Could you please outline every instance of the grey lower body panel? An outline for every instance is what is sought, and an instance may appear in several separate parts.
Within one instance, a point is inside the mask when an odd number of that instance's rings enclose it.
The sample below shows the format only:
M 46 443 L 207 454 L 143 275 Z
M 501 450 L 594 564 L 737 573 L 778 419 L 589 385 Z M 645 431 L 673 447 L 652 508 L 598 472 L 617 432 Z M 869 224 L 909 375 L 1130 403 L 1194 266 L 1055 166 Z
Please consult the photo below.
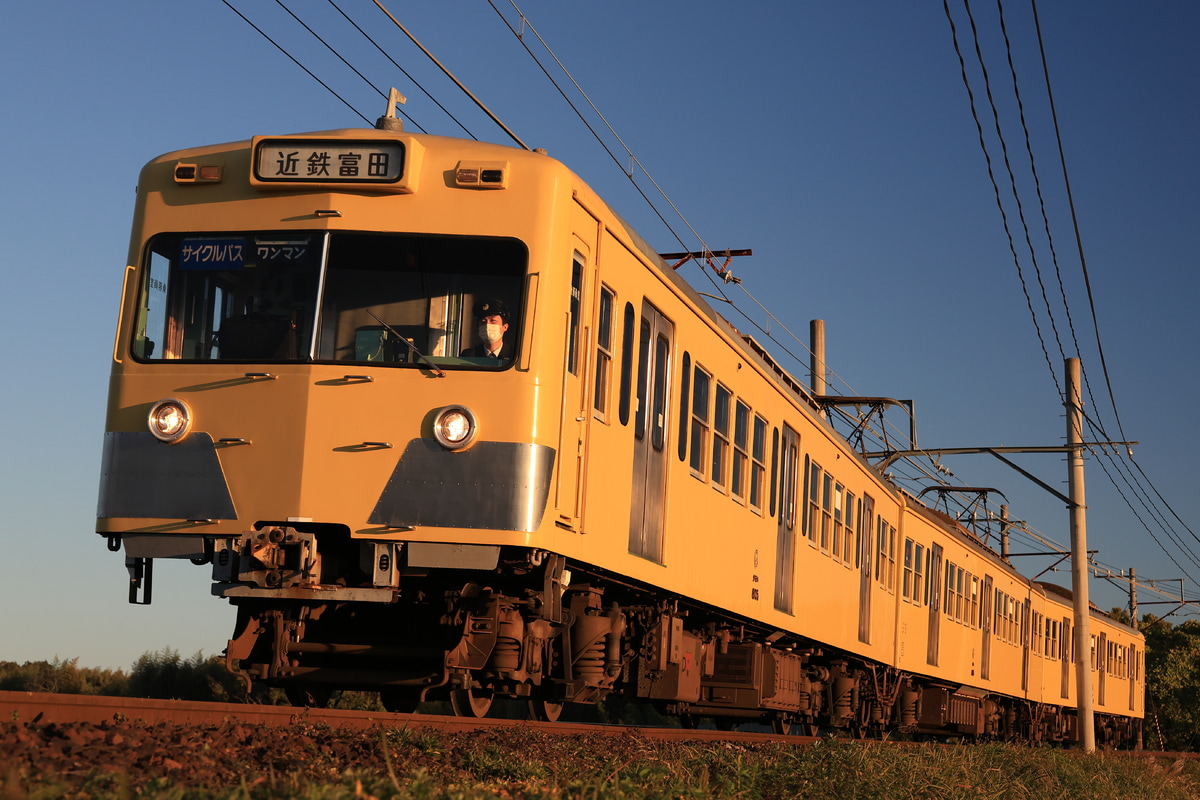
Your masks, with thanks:
M 528 443 L 481 442 L 464 451 L 447 451 L 434 441 L 420 439 L 409 441 L 368 522 L 395 527 L 448 527 L 533 532 L 540 526 L 549 495 L 555 452 L 552 448 Z
M 159 441 L 148 432 L 107 432 L 104 439 L 101 480 L 97 517 L 195 519 L 237 519 L 236 513 L 213 440 L 207 433 L 194 433 L 181 441 L 170 444 Z

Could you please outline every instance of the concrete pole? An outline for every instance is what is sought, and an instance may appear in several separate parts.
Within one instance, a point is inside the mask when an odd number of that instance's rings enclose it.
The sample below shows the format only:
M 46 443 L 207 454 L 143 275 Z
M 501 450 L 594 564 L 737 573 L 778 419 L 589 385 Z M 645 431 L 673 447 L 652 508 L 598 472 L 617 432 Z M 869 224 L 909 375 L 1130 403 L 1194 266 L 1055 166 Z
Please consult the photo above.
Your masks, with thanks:
M 1138 616 L 1137 591 L 1137 582 L 1135 569 L 1131 567 L 1129 571 L 1131 626 L 1135 631 L 1139 629 Z
M 1091 658 L 1090 609 L 1086 532 L 1086 513 L 1082 425 L 1083 420 L 1080 387 L 1080 361 L 1076 357 L 1065 360 L 1066 372 L 1066 395 L 1067 443 L 1070 448 L 1068 458 L 1069 464 L 1070 533 L 1072 556 L 1072 582 L 1077 680 L 1077 707 L 1080 741 L 1085 753 L 1095 753 L 1095 734 Z M 1097 667 L 1103 670 L 1106 654 L 1096 652 Z
M 1000 558 L 1007 564 L 1011 564 L 1011 560 L 1009 556 L 1010 550 L 1010 543 L 1008 505 L 1003 503 L 1000 510 L 1001 520 L 1001 527 L 1000 540 L 1001 544 L 1000 551 Z
M 825 333 L 823 320 L 810 320 L 810 387 L 814 396 L 823 396 L 827 393 L 825 358 Z M 823 417 L 825 412 L 821 411 Z

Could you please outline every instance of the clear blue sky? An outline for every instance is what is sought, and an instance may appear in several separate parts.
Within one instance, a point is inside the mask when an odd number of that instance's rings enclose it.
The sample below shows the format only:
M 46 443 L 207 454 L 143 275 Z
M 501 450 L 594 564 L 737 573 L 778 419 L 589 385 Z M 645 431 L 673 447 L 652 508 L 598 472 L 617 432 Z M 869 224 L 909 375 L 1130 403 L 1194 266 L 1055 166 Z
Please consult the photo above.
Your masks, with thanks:
M 1058 394 L 1031 319 L 993 194 L 941 2 L 578 2 L 523 0 L 521 9 L 710 248 L 754 248 L 754 257 L 733 264 L 745 287 L 802 338 L 812 317 L 826 319 L 829 365 L 846 393 L 915 399 L 921 446 L 1059 445 L 1065 430 Z M 92 533 L 109 359 L 138 169 L 158 153 L 199 144 L 363 124 L 360 118 L 217 0 L 78 2 L 10 3 L 1 14 L 0 228 L 5 290 L 0 296 L 4 375 L 0 477 L 4 554 L 0 561 L 0 661 L 79 657 L 81 665 L 127 668 L 144 652 L 170 646 L 185 655 L 220 653 L 232 627 L 232 610 L 207 594 L 207 569 L 159 561 L 153 606 L 127 606 L 123 558 Z M 1167 505 L 1194 531 L 1199 417 L 1190 407 L 1197 393 L 1199 157 L 1200 5 L 1190 2 L 1041 3 L 1041 25 L 1101 337 L 1123 429 L 1154 489 L 1144 489 L 1184 545 L 1200 546 Z M 682 249 L 535 66 L 487 2 L 417 3 L 388 0 L 391 11 L 531 146 L 546 148 L 588 180 L 661 251 Z M 975 2 L 972 6 L 1035 247 L 1067 356 L 1081 356 L 1099 408 L 1090 408 L 1113 439 L 1121 438 L 1108 398 L 1068 211 L 1029 5 L 1006 3 L 1005 19 L 1078 351 L 1072 341 L 1032 184 L 994 4 Z M 1121 483 L 1139 513 L 1134 515 L 1094 459 L 1088 461 L 1088 536 L 1102 563 L 1155 578 L 1182 577 L 1152 533 L 1191 576 L 1200 570 Z M 461 130 L 323 0 L 289 0 L 288 5 L 379 87 L 396 86 L 410 98 L 407 111 L 426 131 L 461 136 Z M 267 0 L 230 1 L 371 121 L 383 111 L 384 101 L 281 9 Z M 507 141 L 368 0 L 337 2 L 478 138 Z M 1068 537 L 1063 504 L 986 456 L 946 458 L 961 483 L 1002 488 L 1015 516 L 1062 544 Z M 1002 189 L 1008 186 L 962 0 L 950 2 Z M 1006 207 L 1053 370 L 1061 382 L 1062 360 L 1010 198 Z M 1058 456 L 1022 457 L 1021 464 L 1065 492 L 1066 467 Z M 1124 602 L 1124 595 L 1094 581 L 1092 598 L 1104 609 Z M 682 222 L 668 218 L 688 249 L 699 246 Z M 693 266 L 685 275 L 704 292 L 713 288 Z M 1023 559 L 1036 572 L 1048 560 Z

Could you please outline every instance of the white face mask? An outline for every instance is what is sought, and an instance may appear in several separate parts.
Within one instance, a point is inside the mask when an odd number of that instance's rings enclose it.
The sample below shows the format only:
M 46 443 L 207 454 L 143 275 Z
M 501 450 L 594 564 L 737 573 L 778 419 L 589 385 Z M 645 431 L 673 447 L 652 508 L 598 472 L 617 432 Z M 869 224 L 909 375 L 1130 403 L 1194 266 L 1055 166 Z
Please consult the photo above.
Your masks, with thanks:
M 492 346 L 503 339 L 503 329 L 502 325 L 494 324 L 480 324 L 478 331 L 480 339 Z

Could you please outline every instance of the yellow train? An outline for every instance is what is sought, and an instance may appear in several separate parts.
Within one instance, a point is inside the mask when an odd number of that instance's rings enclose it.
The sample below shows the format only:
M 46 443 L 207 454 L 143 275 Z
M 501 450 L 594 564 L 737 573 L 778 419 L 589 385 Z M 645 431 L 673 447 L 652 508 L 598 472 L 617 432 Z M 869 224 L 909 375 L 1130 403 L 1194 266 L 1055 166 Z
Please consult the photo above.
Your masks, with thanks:
M 885 480 L 826 420 L 821 405 L 756 343 L 723 320 L 576 175 L 542 152 L 405 132 L 387 118 L 377 127 L 270 137 L 167 153 L 141 172 L 112 370 L 97 528 L 132 570 L 130 602 L 148 602 L 154 558 L 187 558 L 212 567 L 213 593 L 238 607 L 226 663 L 247 682 L 283 686 L 297 703 L 320 704 L 334 687 L 378 690 L 387 708 L 404 711 L 427 699 L 447 698 L 458 715 L 486 715 L 494 697 L 526 699 L 535 718 L 556 718 L 566 703 L 595 703 L 614 693 L 651 702 L 689 724 L 708 716 L 724 727 L 748 721 L 870 735 L 888 732 L 1061 741 L 1077 740 L 1070 601 L 1060 589 L 1024 579 L 960 525 Z M 1098 741 L 1121 746 L 1136 742 L 1143 713 L 1143 639 L 1136 631 L 1092 612 Z

